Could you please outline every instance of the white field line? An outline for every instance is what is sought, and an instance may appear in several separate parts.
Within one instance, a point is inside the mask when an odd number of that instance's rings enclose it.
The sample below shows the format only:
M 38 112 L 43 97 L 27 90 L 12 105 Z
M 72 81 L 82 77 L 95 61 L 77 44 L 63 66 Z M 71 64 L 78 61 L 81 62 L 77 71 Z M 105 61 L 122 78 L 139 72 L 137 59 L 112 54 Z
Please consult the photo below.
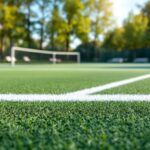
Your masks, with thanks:
M 89 95 L 83 95 L 79 96 L 75 95 L 54 95 L 32 94 L 1 94 L 0 97 L 0 101 L 20 101 L 24 102 L 25 101 L 32 102 L 41 101 L 39 102 L 46 101 L 53 102 L 57 101 L 59 102 L 80 101 L 113 101 L 150 101 L 150 94 L 148 95 L 126 95 L 128 94 L 122 95 Z
M 126 94 L 108 95 L 88 95 L 91 94 L 116 87 L 117 87 L 131 83 L 150 78 L 150 74 L 149 74 L 141 76 L 120 81 L 115 82 L 108 84 L 100 86 L 82 90 L 75 92 L 63 94 L 57 94 L 59 95 L 53 94 L 0 94 L 0 101 L 150 101 L 150 94 L 148 95 L 130 95 Z
M 139 81 L 150 78 L 150 74 L 148 74 L 138 77 L 136 77 L 128 79 L 127 79 L 120 81 L 113 82 L 108 84 L 102 85 L 99 86 L 86 89 L 77 91 L 75 92 L 70 93 L 72 96 L 72 94 L 79 95 L 88 95 L 99 92 L 110 89 L 124 85 L 125 85 Z

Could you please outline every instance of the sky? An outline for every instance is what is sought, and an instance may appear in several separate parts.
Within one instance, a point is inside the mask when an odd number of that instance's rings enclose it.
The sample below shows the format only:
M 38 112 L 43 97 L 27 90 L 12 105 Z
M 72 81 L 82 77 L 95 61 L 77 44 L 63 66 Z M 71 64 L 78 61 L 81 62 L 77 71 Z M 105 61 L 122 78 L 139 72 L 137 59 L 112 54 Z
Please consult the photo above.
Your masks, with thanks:
M 118 26 L 121 26 L 124 19 L 127 18 L 127 17 L 129 13 L 129 12 L 133 11 L 131 12 L 138 13 L 139 11 L 139 10 L 137 6 L 138 5 L 139 5 L 143 6 L 147 0 L 111 0 L 113 3 L 113 13 L 116 20 Z

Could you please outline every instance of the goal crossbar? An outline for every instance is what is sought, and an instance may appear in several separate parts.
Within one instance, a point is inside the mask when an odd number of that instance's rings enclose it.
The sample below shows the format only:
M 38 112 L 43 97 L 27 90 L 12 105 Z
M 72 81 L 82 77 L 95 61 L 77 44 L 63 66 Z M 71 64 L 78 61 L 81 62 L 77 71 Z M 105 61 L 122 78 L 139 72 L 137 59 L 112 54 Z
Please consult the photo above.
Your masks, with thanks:
M 51 54 L 53 56 L 53 60 L 57 59 L 56 58 L 56 55 L 65 55 L 69 56 L 69 55 L 73 56 L 77 56 L 77 63 L 80 63 L 80 53 L 78 52 L 65 52 L 57 51 L 59 52 L 55 51 L 51 51 L 36 49 L 27 48 L 17 47 L 12 47 L 11 52 L 11 65 L 14 66 L 15 66 L 15 62 L 14 57 L 15 59 L 15 53 L 16 51 L 27 52 L 33 53 L 46 54 Z M 54 64 L 57 62 L 53 61 Z

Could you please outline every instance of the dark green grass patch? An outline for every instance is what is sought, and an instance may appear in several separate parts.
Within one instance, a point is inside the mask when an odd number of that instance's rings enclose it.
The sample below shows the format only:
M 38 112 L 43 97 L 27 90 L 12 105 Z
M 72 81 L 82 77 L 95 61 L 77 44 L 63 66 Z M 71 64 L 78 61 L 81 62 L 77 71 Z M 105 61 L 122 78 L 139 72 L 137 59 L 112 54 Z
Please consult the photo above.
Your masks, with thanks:
M 50 149 L 55 150 L 64 149 L 70 149 L 74 150 L 79 149 L 91 150 L 96 149 L 100 149 L 104 150 L 109 149 L 113 150 L 118 149 L 134 149 L 139 150 L 150 149 L 150 103 L 142 102 L 144 103 L 129 103 L 113 102 L 105 103 L 107 102 L 73 103 L 47 103 L 49 102 L 41 103 L 22 103 L 0 102 L 0 150 L 11 149 L 18 150 L 25 149 Z

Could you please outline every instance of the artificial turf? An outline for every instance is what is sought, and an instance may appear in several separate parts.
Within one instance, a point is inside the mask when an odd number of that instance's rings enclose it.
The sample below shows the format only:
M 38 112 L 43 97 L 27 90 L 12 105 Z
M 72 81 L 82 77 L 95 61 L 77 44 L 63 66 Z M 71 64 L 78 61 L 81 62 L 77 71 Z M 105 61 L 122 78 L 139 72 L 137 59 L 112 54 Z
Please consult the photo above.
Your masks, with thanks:
M 27 149 L 32 150 L 36 149 L 61 150 L 76 150 L 81 149 L 90 150 L 94 149 L 109 150 L 125 150 L 133 149 L 140 150 L 150 150 L 150 103 L 146 102 L 91 102 L 81 102 L 83 103 L 75 102 L 42 102 L 31 103 L 25 102 L 0 102 L 0 150 L 5 150 L 9 149 L 13 150 L 20 149 Z M 116 81 L 139 76 L 150 73 L 149 69 L 150 65 L 133 65 L 125 64 L 121 65 L 97 64 L 83 64 L 81 65 L 50 65 L 44 66 L 40 65 L 36 66 L 33 65 L 29 66 L 17 66 L 14 68 L 4 65 L 0 66 L 0 93 L 35 93 L 42 94 L 46 93 L 50 94 L 54 93 L 56 94 L 65 93 L 101 85 Z M 135 83 L 112 89 L 110 93 L 106 90 L 110 94 L 119 94 L 123 91 L 125 93 L 138 94 L 143 93 L 149 94 L 149 79 Z M 121 87 L 120 91 L 117 90 Z
M 20 93 L 24 94 L 31 93 L 31 94 L 35 93 L 40 94 L 59 94 L 81 90 L 86 88 L 90 88 L 96 86 L 103 85 L 112 82 L 142 75 L 146 74 L 148 71 L 146 70 L 124 71 L 118 69 L 108 70 L 103 70 L 99 69 L 91 71 L 92 70 L 84 70 L 84 69 L 79 71 L 75 70 L 58 70 L 48 70 L 44 71 L 38 70 L 31 70 L 29 71 L 16 69 L 18 70 L 3 70 L 2 72 L 0 68 L 0 93 Z
M 105 103 L 107 102 L 73 103 L 47 103 L 49 102 L 41 103 L 22 103 L 0 102 L 0 149 L 2 150 L 9 149 L 13 150 L 20 149 L 28 149 L 35 150 L 33 149 L 64 150 L 68 149 L 71 150 L 75 150 L 80 149 L 84 150 L 99 149 L 106 150 L 125 149 L 148 150 L 150 149 L 150 145 L 149 141 L 150 137 L 150 103 L 146 102 L 138 103 L 129 103 L 113 102 Z
M 140 81 L 126 85 L 115 88 L 114 88 L 100 92 L 98 93 L 101 94 L 150 94 L 150 79 L 146 79 L 142 81 Z

